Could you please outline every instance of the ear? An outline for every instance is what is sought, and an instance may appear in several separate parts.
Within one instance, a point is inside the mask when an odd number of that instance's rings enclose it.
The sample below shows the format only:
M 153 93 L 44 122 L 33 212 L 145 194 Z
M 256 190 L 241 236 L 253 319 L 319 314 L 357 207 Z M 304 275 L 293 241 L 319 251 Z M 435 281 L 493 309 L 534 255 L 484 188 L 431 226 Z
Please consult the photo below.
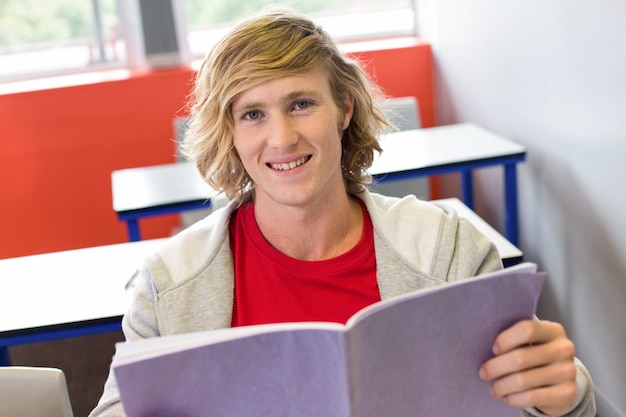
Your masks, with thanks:
M 350 92 L 346 92 L 344 96 L 344 113 L 342 126 L 342 130 L 346 130 L 349 125 L 353 115 L 354 109 L 354 102 L 355 102 L 353 94 Z

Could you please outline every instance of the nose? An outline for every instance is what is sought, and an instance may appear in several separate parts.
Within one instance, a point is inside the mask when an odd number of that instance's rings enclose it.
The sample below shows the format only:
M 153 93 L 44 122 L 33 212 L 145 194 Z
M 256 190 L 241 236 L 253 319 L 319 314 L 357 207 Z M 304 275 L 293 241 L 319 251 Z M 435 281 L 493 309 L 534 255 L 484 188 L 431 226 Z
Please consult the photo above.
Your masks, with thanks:
M 268 139 L 268 143 L 270 147 L 277 149 L 288 149 L 297 143 L 298 139 L 298 135 L 293 121 L 288 115 L 276 115 L 271 118 Z

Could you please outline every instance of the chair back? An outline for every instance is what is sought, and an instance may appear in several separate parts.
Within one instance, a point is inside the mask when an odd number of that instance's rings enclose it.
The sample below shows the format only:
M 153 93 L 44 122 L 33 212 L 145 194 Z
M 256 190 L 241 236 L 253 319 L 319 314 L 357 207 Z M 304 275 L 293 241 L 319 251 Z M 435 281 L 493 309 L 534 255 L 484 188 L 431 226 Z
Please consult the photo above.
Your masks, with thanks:
M 408 96 L 406 97 L 390 98 L 383 103 L 382 107 L 387 117 L 400 131 L 421 128 L 421 122 L 418 103 L 416 98 L 412 96 Z
M 401 131 L 421 128 L 421 121 L 418 102 L 416 98 L 411 96 L 406 97 L 390 98 L 380 105 L 387 118 L 396 128 Z M 382 183 L 375 183 L 369 188 L 373 191 L 392 196 L 402 197 L 408 194 L 414 194 L 419 198 L 425 200 L 430 199 L 430 186 L 427 178 L 413 178 L 409 179 L 394 180 Z
M 183 154 L 181 148 L 184 137 L 191 119 L 190 117 L 175 117 L 172 122 L 173 126 L 174 136 L 175 150 L 176 158 L 178 162 L 182 162 L 186 161 L 186 157 Z
M 54 368 L 7 366 L 0 368 L 0 416 L 31 417 L 74 417 L 71 405 L 65 376 L 62 370 Z

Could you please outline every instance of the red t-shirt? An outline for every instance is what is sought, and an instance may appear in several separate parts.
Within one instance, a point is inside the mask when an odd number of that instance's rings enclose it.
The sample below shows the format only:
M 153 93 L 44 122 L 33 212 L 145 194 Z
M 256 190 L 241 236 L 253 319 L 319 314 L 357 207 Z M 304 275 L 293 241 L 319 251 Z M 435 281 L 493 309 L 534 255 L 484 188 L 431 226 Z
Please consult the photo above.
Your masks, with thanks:
M 230 243 L 235 261 L 235 288 L 232 327 L 238 326 L 268 323 L 302 321 L 327 321 L 345 323 L 349 317 L 364 307 L 380 300 L 380 296 L 377 283 L 373 231 L 371 220 L 363 204 L 364 226 L 360 241 L 348 252 L 331 259 L 316 262 L 296 260 L 276 250 L 263 236 L 254 218 L 254 202 L 241 206 L 233 215 L 230 222 Z

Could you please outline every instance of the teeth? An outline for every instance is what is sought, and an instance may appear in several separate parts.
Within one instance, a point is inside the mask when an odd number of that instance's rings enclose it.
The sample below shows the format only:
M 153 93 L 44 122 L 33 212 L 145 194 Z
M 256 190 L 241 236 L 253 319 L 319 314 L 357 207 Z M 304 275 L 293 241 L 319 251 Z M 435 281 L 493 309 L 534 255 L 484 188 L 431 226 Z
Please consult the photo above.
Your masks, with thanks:
M 273 169 L 282 170 L 288 170 L 293 169 L 301 165 L 307 161 L 308 157 L 303 157 L 301 159 L 287 163 L 271 163 L 270 165 Z

